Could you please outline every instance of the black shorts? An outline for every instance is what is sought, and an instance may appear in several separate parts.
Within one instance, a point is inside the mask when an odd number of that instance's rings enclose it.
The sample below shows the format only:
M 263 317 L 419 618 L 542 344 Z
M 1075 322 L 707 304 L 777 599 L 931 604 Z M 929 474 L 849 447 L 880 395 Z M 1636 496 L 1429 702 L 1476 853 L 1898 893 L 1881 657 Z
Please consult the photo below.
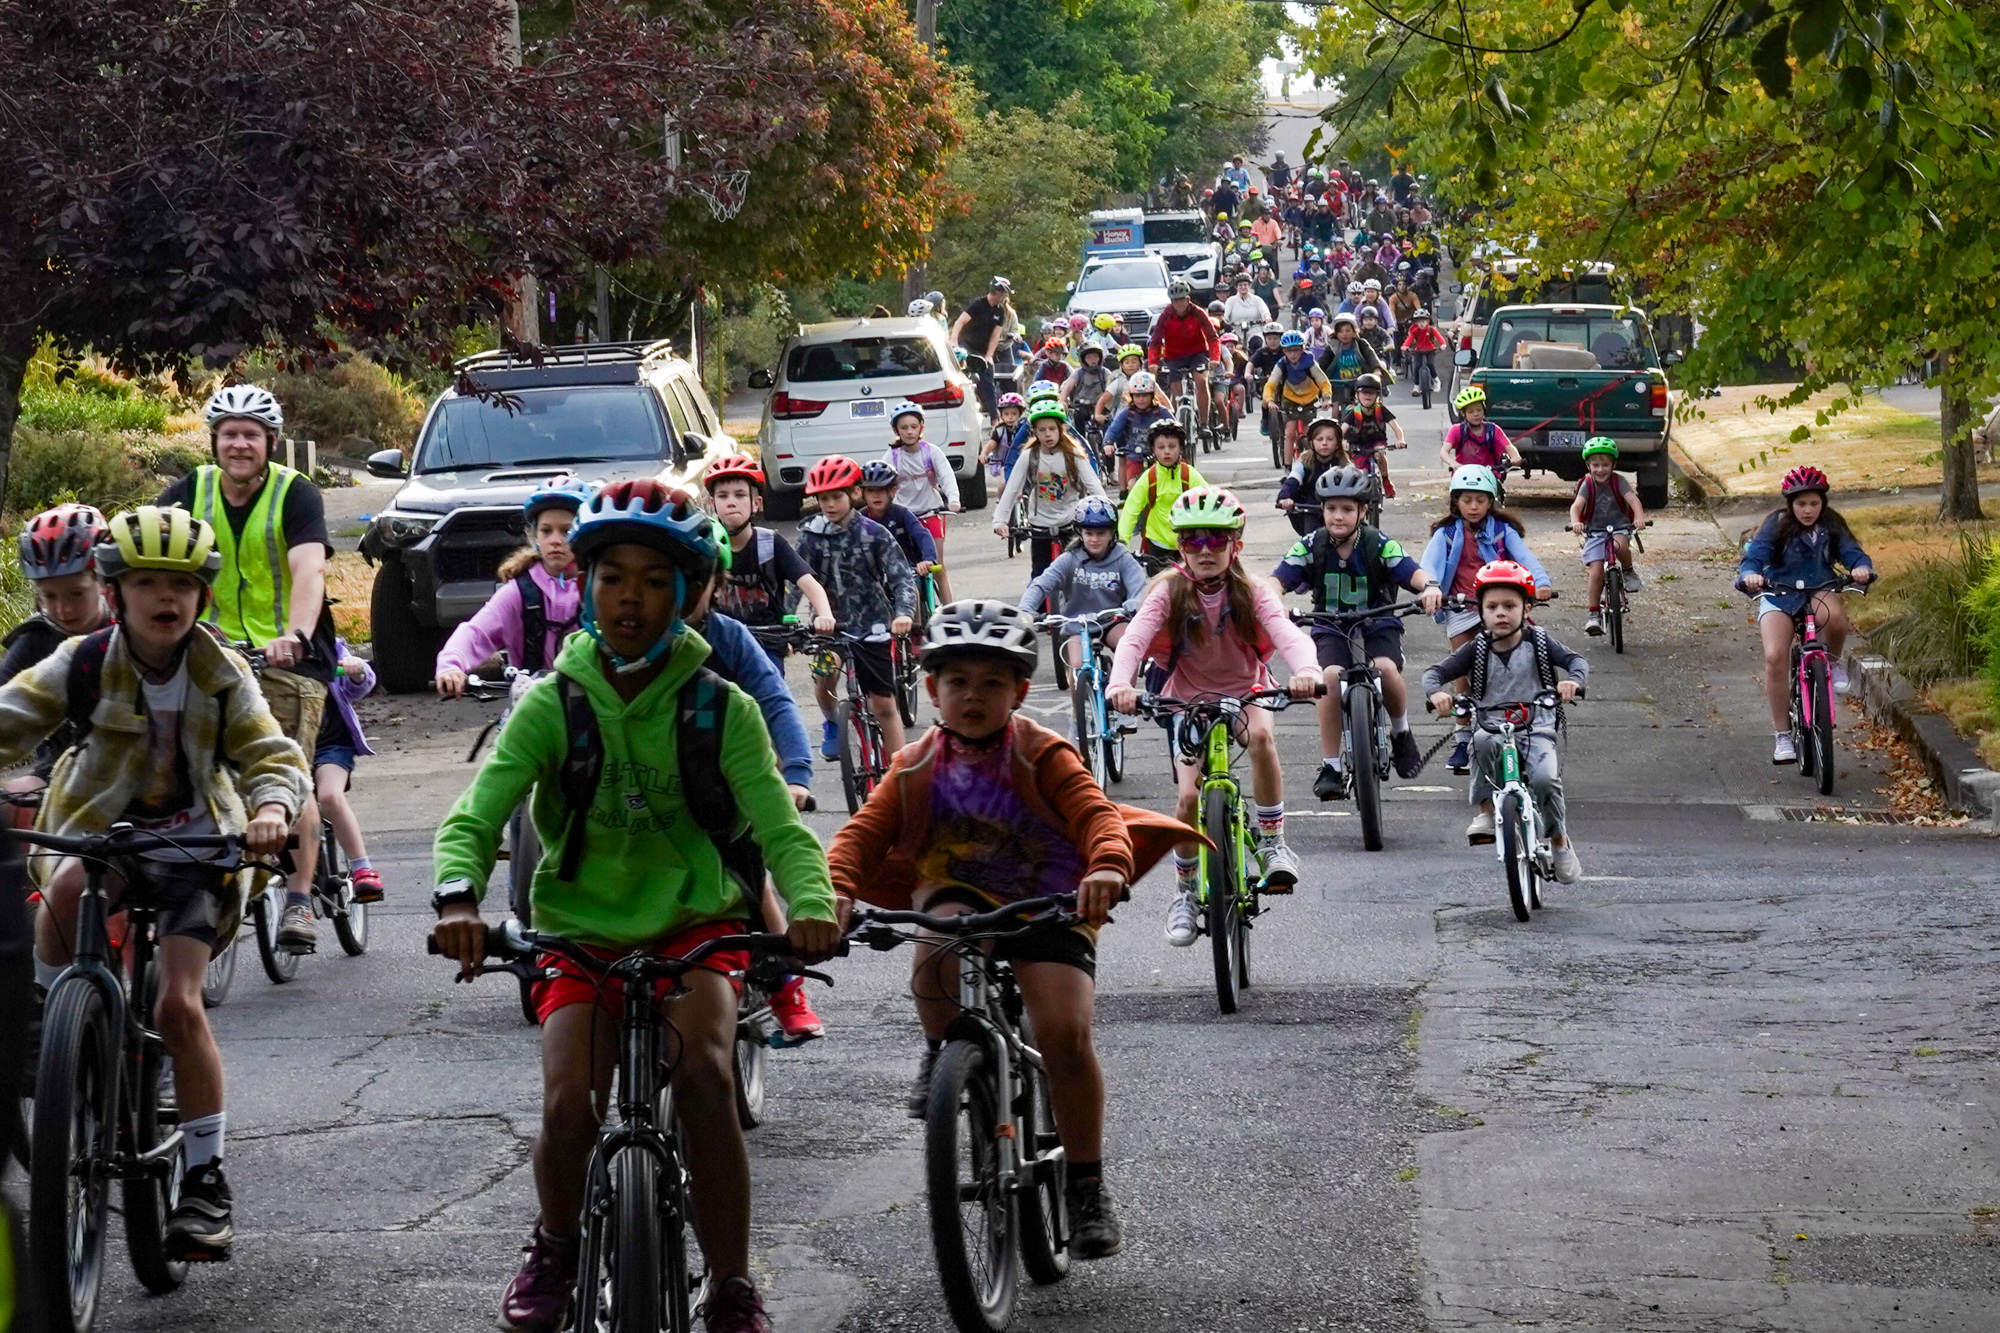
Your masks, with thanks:
M 1087 926 L 1068 926 L 1045 923 L 1014 934 L 1001 937 L 993 942 L 994 955 L 1011 963 L 1034 962 L 1057 963 L 1073 967 L 1095 980 L 1096 972 L 1095 932 Z M 935 913 L 941 905 L 948 903 L 962 904 L 976 912 L 991 911 L 1003 903 L 969 891 L 960 891 L 948 886 L 931 895 L 925 904 L 925 910 Z
M 224 873 L 204 863 L 188 861 L 163 861 L 140 858 L 128 863 L 147 886 L 142 896 L 155 913 L 155 935 L 161 939 L 177 936 L 193 938 L 214 949 L 223 906 L 222 895 L 228 882 Z
M 887 640 L 875 641 L 851 641 L 848 646 L 861 690 L 864 694 L 881 697 L 894 697 L 895 681 L 890 646 Z
M 1398 621 L 1394 624 L 1368 625 L 1363 630 L 1364 646 L 1370 660 L 1387 657 L 1401 670 L 1404 664 L 1402 648 L 1403 628 Z M 1321 667 L 1338 666 L 1346 670 L 1357 666 L 1350 659 L 1349 636 L 1344 633 L 1315 629 L 1313 636 Z

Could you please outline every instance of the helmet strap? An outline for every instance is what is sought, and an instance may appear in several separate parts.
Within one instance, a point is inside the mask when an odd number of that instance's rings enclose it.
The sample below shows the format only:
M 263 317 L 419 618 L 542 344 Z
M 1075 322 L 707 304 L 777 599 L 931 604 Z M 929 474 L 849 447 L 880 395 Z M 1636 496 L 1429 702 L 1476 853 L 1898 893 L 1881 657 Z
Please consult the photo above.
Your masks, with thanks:
M 686 578 L 682 570 L 675 568 L 675 614 L 668 628 L 644 655 L 629 660 L 616 652 L 605 640 L 596 619 L 592 585 L 586 574 L 582 585 L 579 623 L 611 661 L 615 673 L 621 675 L 632 674 L 656 665 L 672 647 L 685 627 L 681 612 L 686 596 Z

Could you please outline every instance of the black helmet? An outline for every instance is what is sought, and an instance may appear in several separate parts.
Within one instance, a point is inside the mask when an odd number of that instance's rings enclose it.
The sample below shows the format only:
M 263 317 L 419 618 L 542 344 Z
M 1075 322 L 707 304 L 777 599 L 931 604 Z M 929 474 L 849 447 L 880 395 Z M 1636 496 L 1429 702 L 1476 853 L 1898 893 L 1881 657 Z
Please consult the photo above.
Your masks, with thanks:
M 1355 392 L 1366 391 L 1372 391 L 1379 394 L 1382 390 L 1382 383 L 1379 377 L 1372 373 L 1364 373 L 1355 380 Z
M 874 460 L 862 466 L 860 485 L 865 489 L 882 489 L 894 487 L 900 483 L 896 470 L 887 462 L 880 460 Z
M 1212 315 L 1219 316 L 1224 315 L 1226 308 L 1225 303 L 1220 300 L 1212 300 L 1207 307 L 1207 312 Z
M 925 670 L 934 670 L 957 656 L 997 656 L 1009 659 L 1024 677 L 1032 677 L 1038 664 L 1039 643 L 1034 618 L 1013 604 L 995 599 L 970 599 L 953 602 L 937 610 L 926 629 L 919 662 Z
M 1315 486 L 1315 492 L 1321 501 L 1340 498 L 1364 501 L 1369 498 L 1372 490 L 1372 474 L 1355 467 L 1346 465 L 1329 469 L 1321 474 Z

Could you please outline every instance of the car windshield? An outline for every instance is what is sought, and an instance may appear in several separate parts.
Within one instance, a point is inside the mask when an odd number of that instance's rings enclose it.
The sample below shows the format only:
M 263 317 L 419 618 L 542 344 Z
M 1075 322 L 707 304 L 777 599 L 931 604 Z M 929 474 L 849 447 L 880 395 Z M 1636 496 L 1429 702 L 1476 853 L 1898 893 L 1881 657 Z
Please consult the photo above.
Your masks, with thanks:
M 1171 244 L 1200 244 L 1208 238 L 1203 224 L 1198 218 L 1147 218 L 1144 224 L 1144 237 L 1146 245 Z
M 1657 366 L 1649 336 L 1638 318 L 1612 313 L 1522 313 L 1500 317 L 1492 326 L 1488 342 L 1496 351 L 1491 363 L 1497 366 L 1519 366 L 1524 355 L 1536 345 L 1553 345 L 1589 352 L 1601 370 L 1628 370 Z
M 439 406 L 417 454 L 417 472 L 434 472 L 466 467 L 517 466 L 551 462 L 664 459 L 672 455 L 666 425 L 652 398 L 651 390 L 641 385 L 511 390 L 500 403 L 472 397 L 449 398 Z
M 786 378 L 792 384 L 843 381 L 934 374 L 942 370 L 935 345 L 927 337 L 909 336 L 905 337 L 861 337 L 832 342 L 817 342 L 794 347 L 787 358 Z
M 1078 290 L 1084 292 L 1144 288 L 1163 288 L 1165 284 L 1159 265 L 1148 263 L 1114 263 L 1102 265 L 1085 274 L 1078 285 Z

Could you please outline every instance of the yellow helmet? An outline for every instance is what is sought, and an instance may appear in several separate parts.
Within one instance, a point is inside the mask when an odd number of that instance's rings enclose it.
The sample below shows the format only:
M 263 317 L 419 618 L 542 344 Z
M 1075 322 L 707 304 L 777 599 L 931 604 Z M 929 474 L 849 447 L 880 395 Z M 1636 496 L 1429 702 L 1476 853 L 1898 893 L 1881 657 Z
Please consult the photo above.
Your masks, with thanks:
M 210 586 L 219 572 L 222 560 L 212 527 L 183 509 L 147 505 L 112 517 L 94 549 L 98 573 L 109 581 L 137 569 L 156 569 L 190 574 Z

